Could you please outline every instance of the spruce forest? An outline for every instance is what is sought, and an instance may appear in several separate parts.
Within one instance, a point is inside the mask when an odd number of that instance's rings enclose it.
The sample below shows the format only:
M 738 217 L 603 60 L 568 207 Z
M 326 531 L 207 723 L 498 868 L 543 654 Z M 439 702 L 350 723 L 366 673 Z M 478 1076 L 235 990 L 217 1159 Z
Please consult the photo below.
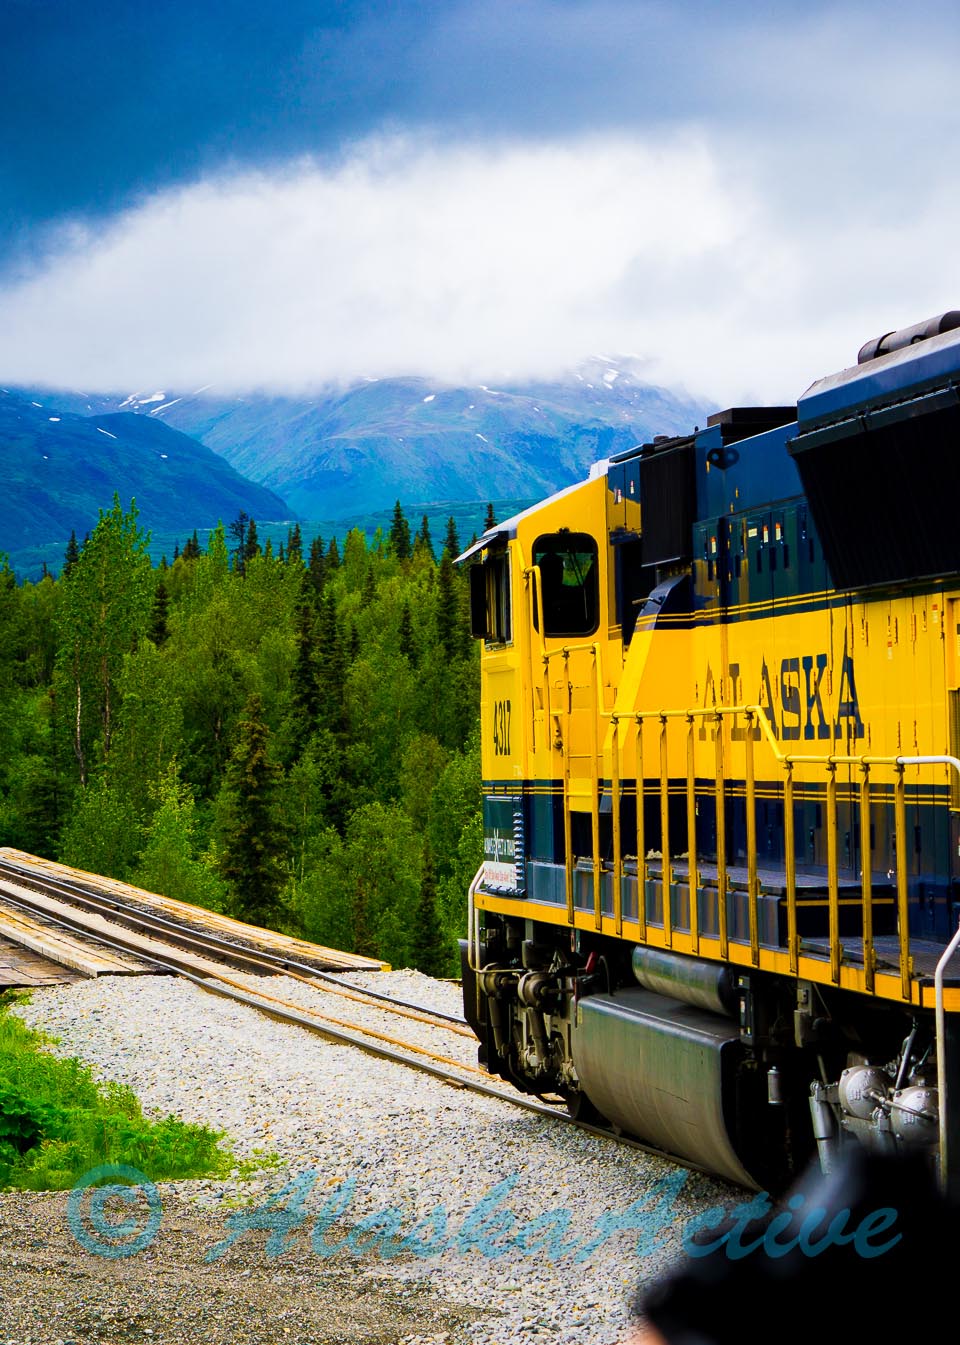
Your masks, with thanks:
M 478 657 L 468 629 L 466 579 L 451 563 L 460 548 L 453 519 L 435 546 L 425 519 L 415 537 L 398 502 L 389 535 L 350 531 L 342 546 L 316 537 L 306 549 L 296 524 L 276 553 L 258 543 L 256 524 L 244 516 L 214 530 L 204 551 L 193 536 L 169 565 L 152 566 L 134 504 L 125 511 L 117 497 L 80 548 L 71 537 L 60 576 L 20 585 L 7 563 L 0 565 L 0 803 L 0 842 L 316 941 L 436 974 L 457 974 L 467 887 L 481 859 Z

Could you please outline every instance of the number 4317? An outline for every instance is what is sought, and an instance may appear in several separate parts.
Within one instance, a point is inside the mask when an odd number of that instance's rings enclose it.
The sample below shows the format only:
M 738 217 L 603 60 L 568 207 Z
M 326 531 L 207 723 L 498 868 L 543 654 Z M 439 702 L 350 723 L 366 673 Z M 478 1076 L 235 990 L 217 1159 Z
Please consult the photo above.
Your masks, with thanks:
M 494 701 L 493 714 L 493 732 L 494 754 L 498 756 L 508 756 L 511 750 L 510 739 L 511 702 L 507 700 Z

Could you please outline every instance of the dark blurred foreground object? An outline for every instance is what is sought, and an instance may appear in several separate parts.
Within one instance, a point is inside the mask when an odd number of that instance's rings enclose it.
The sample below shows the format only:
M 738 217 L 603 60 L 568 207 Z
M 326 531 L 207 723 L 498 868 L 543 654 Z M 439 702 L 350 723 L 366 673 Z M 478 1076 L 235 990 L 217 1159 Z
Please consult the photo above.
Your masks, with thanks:
M 714 1225 L 708 1215 L 690 1225 L 684 1240 L 688 1255 L 681 1267 L 638 1298 L 638 1310 L 669 1345 L 779 1345 L 796 1340 L 853 1343 L 882 1330 L 898 1331 L 911 1322 L 922 1331 L 934 1329 L 939 1314 L 950 1320 L 955 1278 L 948 1273 L 958 1241 L 957 1209 L 940 1194 L 928 1163 L 921 1156 L 883 1157 L 852 1145 L 829 1176 L 812 1167 L 784 1199 L 772 1207 L 765 1195 L 747 1200 Z

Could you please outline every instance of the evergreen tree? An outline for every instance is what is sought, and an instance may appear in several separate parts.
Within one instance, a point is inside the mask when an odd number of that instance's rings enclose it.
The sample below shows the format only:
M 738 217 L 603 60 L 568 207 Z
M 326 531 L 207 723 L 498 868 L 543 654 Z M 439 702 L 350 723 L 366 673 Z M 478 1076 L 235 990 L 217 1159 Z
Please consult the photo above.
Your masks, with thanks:
M 299 522 L 296 522 L 288 532 L 286 555 L 288 563 L 302 564 L 303 558 L 302 534 Z
M 488 502 L 484 522 L 484 532 L 488 532 L 496 526 L 496 517 L 492 503 Z
M 409 525 L 403 513 L 399 499 L 395 503 L 393 519 L 388 538 L 389 548 L 399 561 L 408 560 L 412 554 L 412 549 Z
M 328 572 L 333 572 L 339 570 L 340 566 L 340 553 L 336 535 L 331 540 L 326 557 L 326 567 Z
M 375 958 L 378 954 L 377 940 L 371 926 L 369 906 L 367 875 L 361 873 L 357 875 L 352 895 L 351 911 L 353 930 L 353 951 L 360 956 Z
M 79 550 L 77 542 L 75 530 L 71 530 L 70 537 L 65 552 L 62 573 L 62 577 L 66 578 L 70 575 L 79 558 Z
M 445 550 L 440 565 L 437 580 L 437 633 L 438 639 L 449 659 L 459 658 L 465 655 L 467 647 L 467 632 L 460 599 L 459 578 L 455 572 L 449 552 Z
M 399 651 L 402 656 L 408 659 L 412 667 L 416 667 L 417 661 L 416 647 L 414 643 L 412 621 L 410 609 L 408 602 L 404 600 L 401 610 L 399 628 Z
M 281 911 L 279 899 L 285 878 L 282 861 L 285 849 L 278 797 L 280 769 L 269 757 L 269 730 L 263 718 L 263 705 L 260 693 L 254 693 L 246 703 L 238 727 L 238 740 L 229 764 L 224 789 L 224 814 L 220 837 L 219 866 L 222 876 L 232 887 L 236 912 L 241 919 L 260 924 L 275 921 Z
M 180 555 L 179 542 L 178 544 L 178 540 L 175 544 L 173 556 L 174 564 Z
M 195 528 L 192 536 L 186 543 L 181 554 L 184 560 L 195 560 L 199 558 L 201 554 L 201 549 L 198 536 L 198 532 Z
M 454 516 L 449 516 L 447 523 L 445 541 L 445 547 L 449 552 L 452 559 L 456 559 L 461 551 L 458 532 Z
M 321 598 L 319 620 L 319 637 L 317 657 L 318 704 L 318 717 L 321 725 L 336 734 L 344 728 L 344 691 L 345 659 L 339 631 L 336 601 L 331 590 L 326 588 Z
M 427 514 L 422 515 L 421 527 L 417 537 L 417 542 L 428 555 L 432 562 L 436 563 L 436 558 L 434 553 Z
M 258 538 L 257 529 L 254 519 L 251 518 L 248 523 L 246 539 L 244 550 L 244 557 L 245 565 L 261 553 L 261 549 Z
M 361 593 L 361 608 L 367 608 L 372 604 L 376 597 L 376 580 L 373 565 L 370 565 L 365 573 L 363 587 Z
M 227 578 L 229 571 L 229 553 L 227 545 L 226 536 L 222 521 L 219 521 L 210 534 L 207 545 L 207 556 L 209 563 L 209 573 L 212 577 L 215 584 L 222 584 Z M 201 556 L 198 542 L 197 544 L 197 557 Z
M 236 543 L 233 553 L 233 568 L 235 572 L 241 575 L 245 573 L 245 565 L 247 554 L 247 533 L 248 515 L 242 510 L 237 518 L 230 524 L 230 534 Z
M 297 610 L 295 632 L 297 648 L 291 687 L 291 745 L 294 757 L 298 758 L 316 727 L 320 705 L 320 697 L 318 683 L 316 618 L 312 605 L 303 602 Z
M 5 844 L 37 855 L 52 856 L 58 852 L 58 838 L 63 816 L 65 793 L 51 743 L 43 755 L 19 755 L 16 760 L 16 772 L 9 782 L 9 793 L 0 812 L 0 820 Z
M 310 589 L 317 599 L 323 591 L 326 569 L 326 565 L 324 553 L 324 545 L 322 537 L 318 534 L 311 542 L 307 572 L 307 580 Z
M 442 976 L 448 972 L 451 955 L 444 941 L 438 904 L 434 861 L 430 845 L 427 841 L 424 845 L 419 897 L 412 946 L 413 961 L 416 968 L 429 976 Z
M 169 603 L 169 595 L 162 577 L 157 584 L 147 635 L 158 648 L 165 643 L 168 637 L 167 619 Z

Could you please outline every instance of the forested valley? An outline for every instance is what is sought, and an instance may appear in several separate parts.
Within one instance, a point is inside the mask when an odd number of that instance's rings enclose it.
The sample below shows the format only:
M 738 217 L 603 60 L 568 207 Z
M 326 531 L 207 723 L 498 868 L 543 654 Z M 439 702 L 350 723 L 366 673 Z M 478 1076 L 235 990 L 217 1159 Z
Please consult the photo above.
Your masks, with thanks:
M 456 938 L 464 931 L 466 889 L 481 859 L 478 657 L 468 629 L 466 579 L 451 563 L 460 545 L 453 520 L 435 546 L 425 518 L 415 537 L 398 503 L 389 535 L 351 531 L 342 544 L 317 538 L 306 548 L 296 524 L 276 552 L 258 542 L 256 524 L 243 516 L 213 531 L 204 550 L 193 535 L 169 564 L 152 565 L 134 505 L 125 511 L 117 498 L 80 548 L 71 537 L 60 576 L 20 585 L 6 562 L 0 568 L 0 842 L 324 943 L 438 974 L 457 974 Z

